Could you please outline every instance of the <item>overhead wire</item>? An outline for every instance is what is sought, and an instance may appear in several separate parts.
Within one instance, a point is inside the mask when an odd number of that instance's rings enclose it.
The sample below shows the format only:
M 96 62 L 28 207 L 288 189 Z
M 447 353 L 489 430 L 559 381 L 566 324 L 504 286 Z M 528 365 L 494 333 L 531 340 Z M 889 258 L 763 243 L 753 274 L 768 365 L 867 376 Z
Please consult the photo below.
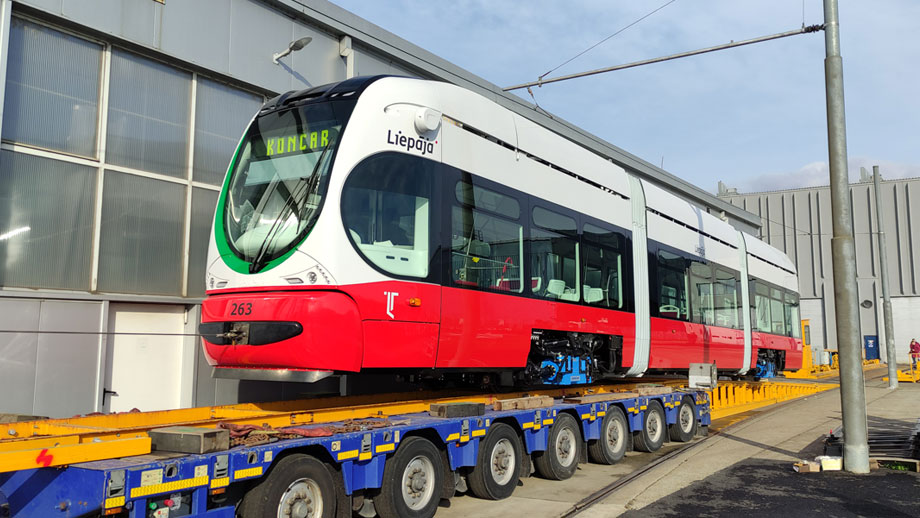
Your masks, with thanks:
M 584 50 L 567 60 L 539 76 L 538 79 L 541 80 L 546 76 L 565 65 L 569 63 L 612 38 L 637 24 L 671 4 L 678 0 L 669 0 L 669 1 L 610 35 Z

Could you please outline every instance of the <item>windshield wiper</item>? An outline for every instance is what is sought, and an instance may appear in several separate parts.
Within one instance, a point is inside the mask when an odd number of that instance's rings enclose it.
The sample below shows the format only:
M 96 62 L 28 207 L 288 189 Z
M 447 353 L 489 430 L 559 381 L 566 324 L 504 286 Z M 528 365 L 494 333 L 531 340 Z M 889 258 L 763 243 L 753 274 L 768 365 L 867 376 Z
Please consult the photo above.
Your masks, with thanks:
M 312 170 L 308 181 L 300 183 L 289 198 L 289 202 L 284 207 L 270 228 L 249 267 L 250 274 L 256 273 L 265 267 L 267 253 L 274 241 L 280 233 L 279 229 L 283 227 L 282 222 L 288 218 L 296 207 L 298 211 L 298 216 L 302 219 L 304 212 L 303 206 L 310 194 L 314 192 L 316 186 L 319 181 L 319 171 L 327 152 L 336 143 L 333 138 L 322 151 Z

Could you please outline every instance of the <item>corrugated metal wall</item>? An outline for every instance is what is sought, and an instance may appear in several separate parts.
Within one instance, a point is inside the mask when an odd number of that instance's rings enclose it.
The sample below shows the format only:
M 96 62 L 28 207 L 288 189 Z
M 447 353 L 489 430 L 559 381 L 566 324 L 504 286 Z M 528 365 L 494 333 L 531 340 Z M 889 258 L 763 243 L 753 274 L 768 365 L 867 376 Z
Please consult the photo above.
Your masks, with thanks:
M 794 261 L 798 269 L 801 298 L 821 300 L 823 308 L 821 315 L 823 337 L 828 348 L 836 349 L 836 343 L 831 245 L 832 230 L 829 187 L 821 187 L 761 193 L 719 195 L 722 199 L 760 216 L 762 220 L 760 239 L 783 251 Z M 882 181 L 881 194 L 887 246 L 891 297 L 918 297 L 917 275 L 920 268 L 920 253 L 913 248 L 920 243 L 920 210 L 911 206 L 912 201 L 920 200 L 920 178 Z M 872 181 L 851 184 L 850 209 L 852 215 L 856 248 L 859 300 L 873 302 L 870 308 L 860 307 L 861 335 L 879 335 L 880 318 L 877 309 L 881 296 L 875 193 Z M 901 321 L 900 326 L 909 326 L 909 322 Z M 900 324 L 895 321 L 896 336 Z M 896 343 L 899 350 L 907 345 Z M 812 313 L 812 325 L 817 324 Z

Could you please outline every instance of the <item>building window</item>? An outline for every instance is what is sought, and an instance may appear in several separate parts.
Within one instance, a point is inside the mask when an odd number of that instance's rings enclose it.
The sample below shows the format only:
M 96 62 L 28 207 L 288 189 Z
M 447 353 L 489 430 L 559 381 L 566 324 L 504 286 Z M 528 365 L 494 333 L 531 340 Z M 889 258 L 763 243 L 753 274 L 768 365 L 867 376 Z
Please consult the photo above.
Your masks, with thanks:
M 191 75 L 168 66 L 115 48 L 112 54 L 111 83 L 109 93 L 106 158 L 108 163 L 180 178 L 187 177 L 187 157 L 190 110 Z
M 199 77 L 196 89 L 194 166 L 193 180 L 214 185 L 222 185 L 227 172 L 229 162 L 247 124 L 259 109 L 262 102 L 261 97 L 212 81 Z
M 85 166 L 3 150 L 0 154 L 0 285 L 8 286 L 78 290 L 88 290 L 92 256 L 94 194 L 96 170 Z
M 191 297 L 203 297 L 205 293 L 205 286 L 207 254 L 212 224 L 214 220 L 214 213 L 219 194 L 217 191 L 199 188 L 192 188 L 191 221 L 187 286 L 187 295 Z
M 3 120 L 3 139 L 19 143 L 86 157 L 95 157 L 102 50 L 102 46 L 14 17 L 11 21 Z
M 136 293 L 167 295 L 181 295 L 181 286 L 183 245 L 185 217 L 185 185 L 106 170 L 104 185 L 102 212 L 98 289 L 105 292 Z

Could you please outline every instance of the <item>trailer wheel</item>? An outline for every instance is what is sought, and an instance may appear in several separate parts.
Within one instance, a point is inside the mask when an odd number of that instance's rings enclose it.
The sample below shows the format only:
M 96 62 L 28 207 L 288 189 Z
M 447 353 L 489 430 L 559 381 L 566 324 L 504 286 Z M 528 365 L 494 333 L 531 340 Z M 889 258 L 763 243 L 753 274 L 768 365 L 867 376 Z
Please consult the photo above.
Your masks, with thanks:
M 640 451 L 649 452 L 658 451 L 664 442 L 666 426 L 666 422 L 663 408 L 661 404 L 658 400 L 650 400 L 645 411 L 643 419 L 643 429 L 635 435 L 635 449 Z
M 325 464 L 313 457 L 303 454 L 292 454 L 278 461 L 264 479 L 246 493 L 238 510 L 240 515 L 249 518 L 287 518 L 291 517 L 332 518 L 335 512 L 336 498 L 333 479 Z
M 629 431 L 625 415 L 619 407 L 611 405 L 608 410 L 601 424 L 600 439 L 588 442 L 588 451 L 590 459 L 595 463 L 611 465 L 617 462 L 624 457 L 627 447 L 627 439 Z
M 698 427 L 695 405 L 692 398 L 688 395 L 684 395 L 681 400 L 676 423 L 669 425 L 669 436 L 672 441 L 683 442 L 689 442 L 696 435 Z
M 387 460 L 380 492 L 373 501 L 380 518 L 429 518 L 435 514 L 441 495 L 443 469 L 439 450 L 429 441 L 421 437 L 413 437 L 404 439 L 391 459 Z
M 520 477 L 522 460 L 522 447 L 517 434 L 509 425 L 502 423 L 493 424 L 488 433 L 480 442 L 477 462 L 467 479 L 470 489 L 475 496 L 485 499 L 497 500 L 509 497 L 513 492 Z
M 570 478 L 577 468 L 578 460 L 581 456 L 582 440 L 578 424 L 573 416 L 566 413 L 559 413 L 549 435 L 547 449 L 533 454 L 535 468 L 538 474 L 545 478 L 553 480 L 564 480 Z

